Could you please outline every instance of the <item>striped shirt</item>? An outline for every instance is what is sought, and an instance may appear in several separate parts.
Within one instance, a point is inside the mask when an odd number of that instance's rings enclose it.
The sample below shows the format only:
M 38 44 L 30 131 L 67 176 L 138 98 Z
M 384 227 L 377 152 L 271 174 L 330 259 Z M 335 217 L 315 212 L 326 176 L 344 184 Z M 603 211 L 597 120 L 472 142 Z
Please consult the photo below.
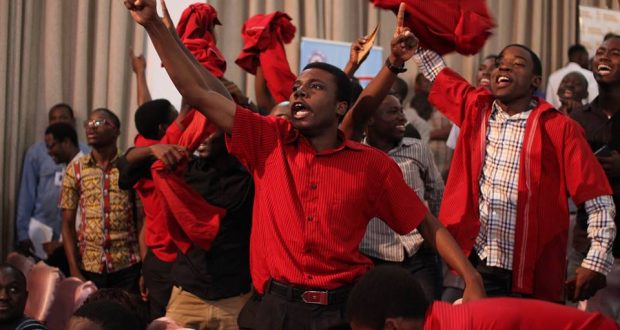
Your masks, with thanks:
M 35 320 L 26 316 L 24 316 L 15 326 L 14 330 L 47 330 L 48 328 L 43 324 L 38 321 Z M 2 329 L 2 327 L 0 324 L 0 329 Z
M 432 153 L 428 147 L 418 139 L 404 138 L 399 145 L 388 152 L 389 156 L 398 164 L 403 174 L 405 181 L 428 206 L 431 213 L 437 216 L 444 188 L 443 179 L 434 162 Z M 393 231 L 382 221 L 378 218 L 373 218 L 368 225 L 365 236 L 360 245 L 361 252 L 365 254 L 379 259 L 396 262 L 403 261 L 406 253 L 410 257 L 417 252 L 424 240 L 417 229 L 405 235 L 400 235 Z M 364 139 L 363 144 L 369 144 Z
M 486 137 L 486 146 L 483 170 L 480 176 L 480 192 L 479 207 L 481 227 L 474 248 L 481 259 L 487 258 L 487 265 L 512 270 L 512 260 L 514 252 L 517 191 L 519 179 L 518 169 L 526 121 L 530 111 L 525 112 L 509 117 L 494 102 L 492 115 L 489 120 L 489 127 Z M 584 205 L 588 218 L 588 236 L 591 242 L 590 250 L 580 266 L 604 274 L 608 274 L 614 261 L 611 251 L 616 232 L 614 218 L 616 213 L 612 197 L 607 194 L 586 201 Z M 413 59 L 424 76 L 432 82 L 446 66 L 441 56 L 433 51 L 418 47 Z

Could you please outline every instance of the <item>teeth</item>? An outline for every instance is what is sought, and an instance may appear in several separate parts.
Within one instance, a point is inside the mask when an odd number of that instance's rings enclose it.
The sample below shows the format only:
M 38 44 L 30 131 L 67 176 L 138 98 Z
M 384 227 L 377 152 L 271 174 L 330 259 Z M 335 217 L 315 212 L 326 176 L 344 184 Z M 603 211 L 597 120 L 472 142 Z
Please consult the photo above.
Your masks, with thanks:
M 600 71 L 611 71 L 611 67 L 607 65 L 601 64 L 599 64 L 597 68 L 599 72 Z
M 480 81 L 480 84 L 484 85 L 488 85 L 490 82 L 490 80 L 486 78 L 482 78 Z
M 293 105 L 293 109 L 296 110 L 301 110 L 305 108 L 306 107 L 302 104 L 300 103 L 296 103 Z
M 405 125 L 398 125 L 396 126 L 395 126 L 397 130 L 401 131 L 405 131 L 406 130 Z
M 294 113 L 293 116 L 296 119 L 302 119 L 309 115 L 310 113 L 309 111 L 305 110 L 299 110 Z
M 502 82 L 509 82 L 510 80 L 509 78 L 504 76 L 500 76 L 497 81 L 501 83 Z

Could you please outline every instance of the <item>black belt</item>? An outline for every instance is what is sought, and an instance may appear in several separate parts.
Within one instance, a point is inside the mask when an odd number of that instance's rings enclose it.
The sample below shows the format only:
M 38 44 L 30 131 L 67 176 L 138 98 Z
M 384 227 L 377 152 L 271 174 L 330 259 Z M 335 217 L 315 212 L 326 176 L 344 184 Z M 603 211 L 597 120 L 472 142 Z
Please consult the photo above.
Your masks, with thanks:
M 333 290 L 311 289 L 305 289 L 299 288 L 271 279 L 268 283 L 266 292 L 283 297 L 290 301 L 302 302 L 310 304 L 329 305 L 345 303 L 353 285 L 349 285 Z

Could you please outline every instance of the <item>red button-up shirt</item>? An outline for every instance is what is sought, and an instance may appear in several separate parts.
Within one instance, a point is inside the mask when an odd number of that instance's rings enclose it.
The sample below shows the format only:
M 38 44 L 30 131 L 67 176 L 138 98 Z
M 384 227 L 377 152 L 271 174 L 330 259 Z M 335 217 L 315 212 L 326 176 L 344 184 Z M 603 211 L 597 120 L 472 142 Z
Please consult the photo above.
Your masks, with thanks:
M 270 277 L 276 280 L 307 288 L 334 289 L 350 283 L 363 274 L 372 266 L 372 262 L 359 252 L 359 244 L 364 235 L 369 219 L 379 217 L 399 234 L 408 233 L 420 224 L 428 210 L 413 191 L 408 187 L 397 164 L 381 151 L 346 139 L 340 134 L 341 143 L 337 148 L 320 152 L 315 151 L 309 141 L 285 120 L 273 117 L 264 117 L 242 108 L 237 108 L 231 136 L 227 137 L 228 148 L 251 172 L 255 181 L 255 195 L 252 232 L 250 246 L 250 265 L 254 285 L 260 293 L 264 293 L 264 286 Z

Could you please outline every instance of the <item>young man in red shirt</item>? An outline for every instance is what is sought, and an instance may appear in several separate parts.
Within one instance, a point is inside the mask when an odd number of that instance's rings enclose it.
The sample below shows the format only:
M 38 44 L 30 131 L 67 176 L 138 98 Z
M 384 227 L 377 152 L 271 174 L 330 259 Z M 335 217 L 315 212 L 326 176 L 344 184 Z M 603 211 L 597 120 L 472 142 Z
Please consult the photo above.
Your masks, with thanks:
M 417 228 L 448 263 L 464 276 L 466 282 L 465 299 L 476 299 L 484 296 L 479 275 L 467 261 L 454 240 L 440 223 L 430 214 L 414 192 L 407 186 L 397 165 L 383 152 L 348 140 L 338 129 L 338 120 L 348 110 L 350 81 L 340 69 L 324 63 L 310 63 L 295 81 L 291 98 L 292 122 L 272 117 L 263 117 L 236 105 L 222 85 L 212 75 L 203 79 L 156 14 L 155 1 L 124 1 L 135 21 L 145 27 L 176 87 L 187 100 L 227 134 L 228 148 L 252 174 L 256 187 L 250 254 L 251 273 L 255 288 L 263 297 L 257 315 L 257 329 L 295 328 L 327 328 L 344 324 L 343 313 L 345 299 L 354 281 L 372 267 L 372 262 L 360 253 L 358 247 L 370 219 L 377 215 L 401 235 Z M 413 35 L 400 24 L 392 44 L 392 53 L 380 76 L 390 75 L 414 54 Z

